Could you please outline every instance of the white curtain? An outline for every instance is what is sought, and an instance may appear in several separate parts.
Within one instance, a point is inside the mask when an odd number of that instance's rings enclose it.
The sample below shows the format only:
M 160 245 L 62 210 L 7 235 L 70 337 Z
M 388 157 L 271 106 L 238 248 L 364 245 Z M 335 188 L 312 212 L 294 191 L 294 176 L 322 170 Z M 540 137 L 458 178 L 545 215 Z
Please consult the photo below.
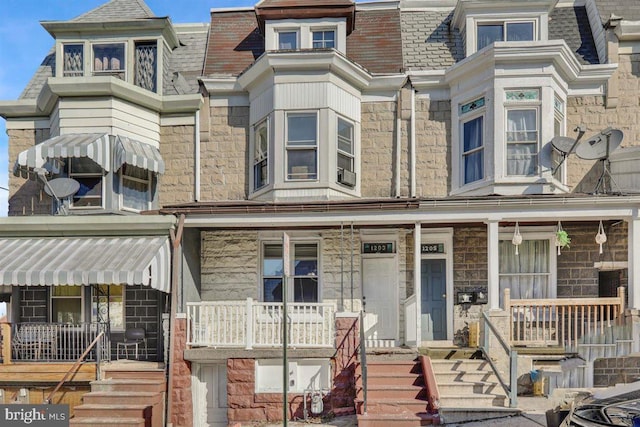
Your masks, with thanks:
M 502 306 L 503 290 L 510 287 L 512 299 L 527 299 L 531 298 L 542 299 L 551 297 L 550 268 L 550 240 L 524 240 L 519 247 L 519 255 L 515 255 L 515 247 L 510 240 L 501 240 L 499 244 L 499 276 L 500 302 Z
M 508 175 L 535 175 L 537 166 L 537 141 L 536 110 L 510 110 L 507 115 L 507 171 Z

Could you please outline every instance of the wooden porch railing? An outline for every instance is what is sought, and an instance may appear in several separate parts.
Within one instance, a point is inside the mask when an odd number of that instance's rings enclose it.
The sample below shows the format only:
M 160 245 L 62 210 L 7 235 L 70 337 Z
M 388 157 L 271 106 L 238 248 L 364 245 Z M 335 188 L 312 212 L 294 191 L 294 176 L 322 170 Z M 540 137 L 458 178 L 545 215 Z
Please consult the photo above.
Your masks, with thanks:
M 249 298 L 245 301 L 226 301 L 187 303 L 187 344 L 193 347 L 243 347 L 250 349 L 254 347 L 282 347 L 282 333 L 283 307 L 282 303 L 261 303 Z M 334 325 L 335 305 L 331 303 L 287 303 L 288 333 L 288 346 L 293 347 L 334 347 Z
M 512 345 L 535 346 L 563 346 L 570 349 L 576 349 L 580 338 L 589 334 L 604 333 L 605 328 L 613 325 L 620 317 L 624 311 L 625 297 L 625 288 L 619 287 L 616 297 L 592 298 L 527 299 L 510 299 L 510 289 L 504 289 L 504 308 L 512 317 L 510 336 Z

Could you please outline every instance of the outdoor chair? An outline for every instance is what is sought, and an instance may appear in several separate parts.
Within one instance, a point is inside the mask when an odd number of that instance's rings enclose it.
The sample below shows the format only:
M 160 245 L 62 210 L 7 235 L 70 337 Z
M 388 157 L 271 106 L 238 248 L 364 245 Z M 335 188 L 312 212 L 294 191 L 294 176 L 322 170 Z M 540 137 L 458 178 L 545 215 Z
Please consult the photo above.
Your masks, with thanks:
M 135 359 L 138 360 L 139 356 L 139 346 L 142 345 L 142 350 L 143 350 L 145 359 L 148 357 L 147 348 L 146 332 L 144 328 L 127 328 L 125 332 L 123 341 L 117 343 L 117 357 L 119 361 L 123 352 L 125 360 L 129 358 L 129 351 L 130 347 L 134 351 Z

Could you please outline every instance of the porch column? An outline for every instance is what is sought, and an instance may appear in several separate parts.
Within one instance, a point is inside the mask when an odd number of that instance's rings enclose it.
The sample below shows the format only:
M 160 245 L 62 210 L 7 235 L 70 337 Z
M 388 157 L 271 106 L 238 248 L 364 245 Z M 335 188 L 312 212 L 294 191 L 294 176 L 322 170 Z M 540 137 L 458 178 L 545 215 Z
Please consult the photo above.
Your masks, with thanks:
M 416 344 L 419 348 L 422 340 L 421 325 L 421 223 L 415 223 L 414 234 L 414 293 L 416 296 Z
M 488 305 L 490 310 L 496 310 L 500 309 L 499 302 L 499 220 L 486 220 L 487 228 L 487 266 L 488 272 L 487 276 L 488 284 Z
M 633 217 L 628 222 L 628 307 L 634 309 L 640 309 L 640 219 L 638 216 L 638 212 L 636 211 Z

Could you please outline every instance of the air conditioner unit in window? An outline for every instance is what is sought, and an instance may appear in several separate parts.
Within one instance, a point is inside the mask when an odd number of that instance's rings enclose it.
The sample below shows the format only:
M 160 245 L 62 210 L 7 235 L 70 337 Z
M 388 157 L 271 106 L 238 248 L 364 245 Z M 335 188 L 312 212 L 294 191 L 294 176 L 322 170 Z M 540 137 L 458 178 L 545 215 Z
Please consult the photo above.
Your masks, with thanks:
M 356 173 L 347 170 L 341 169 L 339 170 L 338 171 L 338 182 L 345 185 L 352 187 L 356 186 Z

